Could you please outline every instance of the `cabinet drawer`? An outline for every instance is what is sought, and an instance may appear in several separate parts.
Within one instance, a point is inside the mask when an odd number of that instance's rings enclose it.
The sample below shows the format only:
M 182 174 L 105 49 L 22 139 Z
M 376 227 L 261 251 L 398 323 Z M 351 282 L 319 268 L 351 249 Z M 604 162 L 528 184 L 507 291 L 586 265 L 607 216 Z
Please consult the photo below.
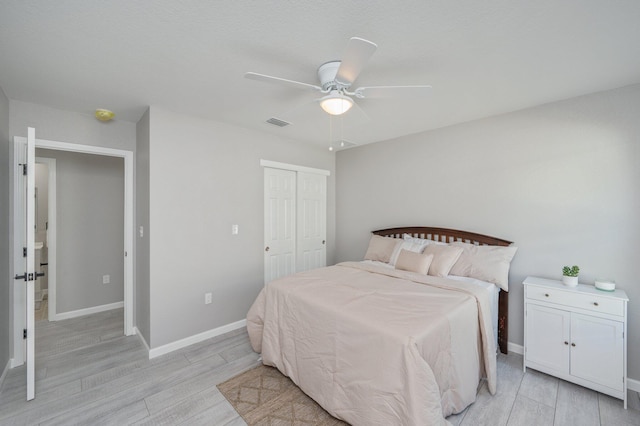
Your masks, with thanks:
M 596 295 L 582 294 L 575 292 L 562 291 L 551 288 L 545 288 L 534 286 L 527 286 L 526 298 L 530 299 L 542 301 L 603 313 L 620 316 L 624 316 L 624 301 L 618 300 L 600 297 Z

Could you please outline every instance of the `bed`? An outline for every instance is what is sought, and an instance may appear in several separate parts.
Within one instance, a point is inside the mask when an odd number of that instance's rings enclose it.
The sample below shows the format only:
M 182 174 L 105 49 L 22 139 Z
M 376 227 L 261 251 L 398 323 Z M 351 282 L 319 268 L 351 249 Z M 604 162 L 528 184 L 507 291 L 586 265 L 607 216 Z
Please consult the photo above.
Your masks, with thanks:
M 262 355 L 263 363 L 277 368 L 331 414 L 352 424 L 378 425 L 429 425 L 448 424 L 444 417 L 461 411 L 474 401 L 479 381 L 484 377 L 492 395 L 496 390 L 496 346 L 490 297 L 485 290 L 474 283 L 445 276 L 432 276 L 399 267 L 408 258 L 434 261 L 433 255 L 409 253 L 397 248 L 408 243 L 389 240 L 419 239 L 433 251 L 432 242 L 439 244 L 438 250 L 453 250 L 462 245 L 472 252 L 478 246 L 508 247 L 509 241 L 478 234 L 440 228 L 408 227 L 374 231 L 366 257 L 370 255 L 373 241 L 395 247 L 396 267 L 389 267 L 382 262 L 349 262 L 283 277 L 268 284 L 260 293 L 247 315 L 247 327 L 252 347 Z M 499 295 L 497 328 L 505 344 L 507 327 L 507 297 Z
M 398 227 L 373 231 L 372 234 L 389 237 L 398 238 L 405 234 L 409 234 L 418 237 L 445 242 L 460 241 L 474 244 L 504 247 L 512 246 L 512 242 L 507 240 L 471 232 L 443 228 L 427 227 Z M 508 314 L 509 310 L 508 291 L 501 288 L 498 297 L 497 328 L 497 341 L 501 353 L 508 354 Z

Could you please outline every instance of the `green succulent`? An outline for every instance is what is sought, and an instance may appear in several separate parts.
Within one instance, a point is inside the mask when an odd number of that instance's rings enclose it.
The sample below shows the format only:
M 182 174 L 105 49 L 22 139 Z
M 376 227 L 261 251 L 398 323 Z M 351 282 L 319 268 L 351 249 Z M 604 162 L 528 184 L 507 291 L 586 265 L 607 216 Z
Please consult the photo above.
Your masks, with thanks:
M 564 276 L 575 277 L 577 277 L 579 273 L 580 268 L 576 265 L 571 266 L 573 267 L 565 266 L 564 266 L 562 270 Z

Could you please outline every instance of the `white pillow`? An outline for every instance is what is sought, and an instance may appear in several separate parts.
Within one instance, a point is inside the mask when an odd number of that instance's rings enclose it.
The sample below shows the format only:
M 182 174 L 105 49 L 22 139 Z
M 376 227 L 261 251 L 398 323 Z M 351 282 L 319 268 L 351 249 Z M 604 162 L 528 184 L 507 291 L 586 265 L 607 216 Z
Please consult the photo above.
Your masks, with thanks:
M 396 264 L 401 250 L 405 250 L 417 253 L 422 253 L 427 244 L 434 243 L 431 241 L 412 237 L 408 234 L 403 234 L 403 239 L 398 241 L 402 241 L 402 244 L 397 247 L 392 255 L 389 263 L 393 265 Z
M 510 263 L 517 250 L 517 247 L 490 246 L 476 245 L 459 242 L 454 242 L 450 245 L 460 247 L 463 251 L 456 263 L 448 273 L 451 275 L 476 278 L 485 281 L 491 282 L 497 285 L 504 290 L 508 292 L 508 278 Z
M 417 238 L 405 233 L 404 235 L 403 233 L 403 240 L 406 241 L 410 241 L 415 244 L 419 244 L 423 246 L 423 248 L 428 245 L 432 244 L 441 245 L 447 245 L 447 243 L 428 239 Z
M 382 262 L 389 263 L 392 255 L 393 255 L 396 248 L 402 244 L 402 240 L 393 238 L 379 236 L 377 235 L 372 235 L 367 251 L 364 257 L 365 260 L 381 261 Z
M 423 252 L 425 254 L 432 254 L 434 257 L 430 266 L 428 274 L 434 276 L 445 277 L 449 274 L 451 269 L 464 250 L 460 247 L 456 247 L 451 245 L 443 245 L 431 244 L 426 246 Z
M 427 255 L 407 250 L 401 249 L 395 267 L 398 269 L 418 273 L 426 276 L 433 259 L 433 255 Z

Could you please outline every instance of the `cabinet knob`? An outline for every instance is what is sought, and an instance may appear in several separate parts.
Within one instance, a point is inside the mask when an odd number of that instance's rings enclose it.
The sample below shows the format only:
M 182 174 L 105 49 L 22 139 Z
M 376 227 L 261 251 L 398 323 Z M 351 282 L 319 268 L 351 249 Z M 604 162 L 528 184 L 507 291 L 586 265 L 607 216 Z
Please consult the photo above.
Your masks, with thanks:
M 549 297 L 549 294 L 547 293 L 545 293 L 545 297 Z
M 266 253 L 267 252 L 271 249 L 270 248 L 268 245 L 265 249 Z
M 571 346 L 574 347 L 577 345 L 575 343 L 571 343 Z
M 567 345 L 569 344 L 568 341 L 564 341 L 564 344 Z
M 594 306 L 599 306 L 598 302 L 594 302 L 594 304 L 593 302 Z

